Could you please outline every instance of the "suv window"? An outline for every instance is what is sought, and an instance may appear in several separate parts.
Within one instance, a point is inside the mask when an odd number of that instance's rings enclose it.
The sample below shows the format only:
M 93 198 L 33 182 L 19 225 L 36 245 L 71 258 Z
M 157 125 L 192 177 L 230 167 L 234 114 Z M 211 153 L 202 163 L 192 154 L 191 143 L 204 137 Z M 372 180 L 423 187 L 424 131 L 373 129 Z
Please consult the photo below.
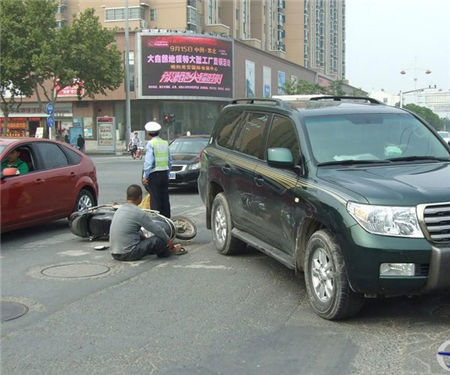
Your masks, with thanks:
M 226 148 L 233 149 L 233 145 L 237 135 L 239 134 L 239 130 L 242 120 L 245 116 L 243 112 L 235 110 L 230 111 L 226 112 L 221 117 L 220 123 L 218 124 L 219 130 L 217 141 L 218 145 Z
M 294 161 L 298 164 L 299 158 L 299 144 L 296 132 L 295 127 L 291 120 L 285 117 L 275 115 L 273 119 L 268 138 L 267 147 L 268 148 L 282 147 L 290 149 L 293 156 Z
M 250 113 L 240 133 L 237 150 L 239 151 L 252 156 L 262 159 L 264 158 L 264 133 L 267 122 L 269 117 L 268 114 L 262 113 Z
M 37 146 L 43 159 L 44 164 L 46 169 L 51 169 L 68 166 L 68 162 L 67 158 L 63 152 L 56 144 L 46 143 L 38 143 Z

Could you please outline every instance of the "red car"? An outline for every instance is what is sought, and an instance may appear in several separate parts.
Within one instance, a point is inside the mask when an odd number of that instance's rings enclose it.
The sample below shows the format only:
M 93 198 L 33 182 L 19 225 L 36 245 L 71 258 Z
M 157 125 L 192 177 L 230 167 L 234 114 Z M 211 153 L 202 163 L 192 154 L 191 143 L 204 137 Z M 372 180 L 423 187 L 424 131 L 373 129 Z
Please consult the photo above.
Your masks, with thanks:
M 2 169 L 0 182 L 1 204 L 1 232 L 4 232 L 66 217 L 72 213 L 96 205 L 98 197 L 98 186 L 95 166 L 90 158 L 66 144 L 46 139 L 28 138 L 0 138 L 0 153 Z M 16 169 L 10 166 L 19 166 Z

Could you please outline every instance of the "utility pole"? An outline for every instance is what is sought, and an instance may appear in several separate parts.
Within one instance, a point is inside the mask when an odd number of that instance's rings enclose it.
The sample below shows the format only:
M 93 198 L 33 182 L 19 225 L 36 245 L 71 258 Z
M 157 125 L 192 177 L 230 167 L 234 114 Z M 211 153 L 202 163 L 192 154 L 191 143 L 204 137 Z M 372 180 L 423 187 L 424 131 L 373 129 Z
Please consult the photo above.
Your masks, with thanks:
M 129 65 L 129 13 L 128 0 L 125 0 L 125 92 L 126 106 L 125 110 L 126 122 L 125 138 L 126 144 L 126 148 L 128 145 L 130 140 L 131 130 L 131 116 L 130 93 L 130 88 Z

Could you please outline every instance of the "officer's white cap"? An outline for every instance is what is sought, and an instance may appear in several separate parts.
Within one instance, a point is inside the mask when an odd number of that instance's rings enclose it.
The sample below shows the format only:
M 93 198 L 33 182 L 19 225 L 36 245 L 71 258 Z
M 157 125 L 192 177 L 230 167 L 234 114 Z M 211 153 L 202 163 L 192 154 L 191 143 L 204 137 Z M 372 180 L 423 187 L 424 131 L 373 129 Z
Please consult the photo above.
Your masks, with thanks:
M 154 121 L 150 121 L 145 124 L 145 130 L 148 132 L 157 132 L 161 130 L 161 125 L 158 123 Z

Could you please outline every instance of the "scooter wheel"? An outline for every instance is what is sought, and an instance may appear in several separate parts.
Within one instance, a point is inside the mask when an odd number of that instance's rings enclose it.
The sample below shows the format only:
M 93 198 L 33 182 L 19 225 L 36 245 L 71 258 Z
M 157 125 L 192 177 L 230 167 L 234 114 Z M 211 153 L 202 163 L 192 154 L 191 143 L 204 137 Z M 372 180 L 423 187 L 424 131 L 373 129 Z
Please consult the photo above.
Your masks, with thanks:
M 186 217 L 182 216 L 175 216 L 170 219 L 173 221 L 176 230 L 176 234 L 175 237 L 182 240 L 189 240 L 194 238 L 197 234 L 197 228 L 195 223 L 190 219 Z

